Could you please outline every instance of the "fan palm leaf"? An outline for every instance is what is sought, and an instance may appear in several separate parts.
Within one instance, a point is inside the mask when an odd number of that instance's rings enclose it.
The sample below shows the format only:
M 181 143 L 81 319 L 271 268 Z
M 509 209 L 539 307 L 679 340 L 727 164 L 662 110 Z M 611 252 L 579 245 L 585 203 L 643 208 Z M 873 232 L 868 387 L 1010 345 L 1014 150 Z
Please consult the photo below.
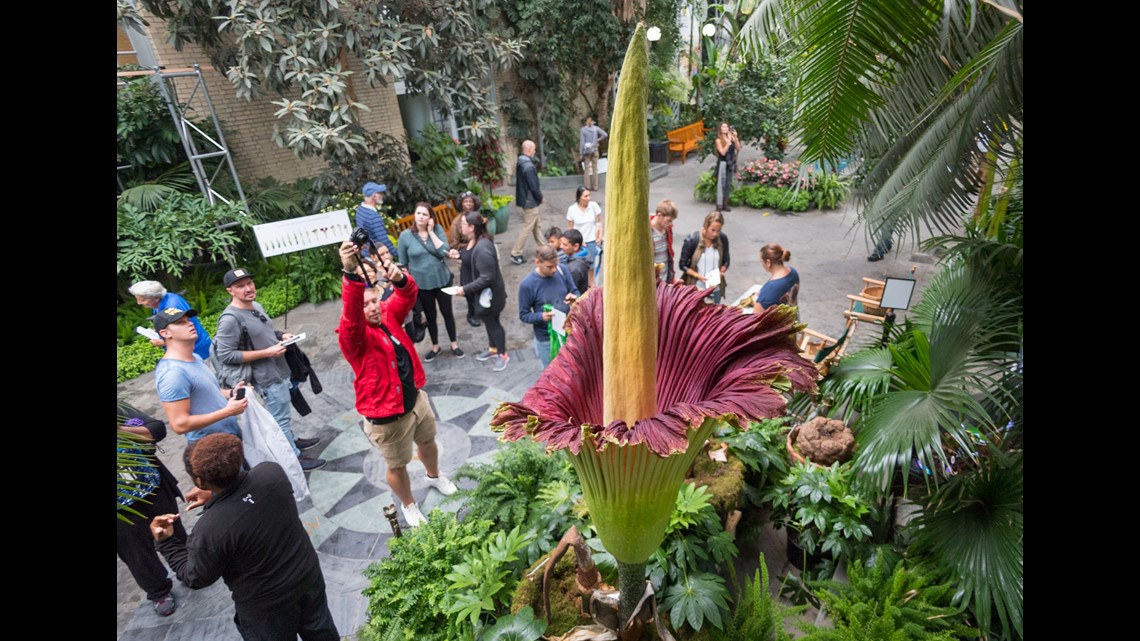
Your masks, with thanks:
M 949 568 L 958 592 L 954 597 L 961 603 L 972 604 L 979 624 L 987 629 L 995 614 L 1006 634 L 1010 628 L 1023 635 L 1023 457 L 1020 453 L 1004 454 L 994 443 L 988 448 L 992 451 L 979 467 L 953 477 L 934 492 L 912 525 L 914 548 L 932 555 L 941 567 Z
M 150 212 L 157 210 L 170 195 L 177 192 L 191 192 L 196 190 L 196 181 L 191 171 L 188 163 L 181 163 L 166 170 L 158 176 L 152 179 L 129 187 L 121 192 L 118 199 L 118 205 L 129 204 L 140 210 Z

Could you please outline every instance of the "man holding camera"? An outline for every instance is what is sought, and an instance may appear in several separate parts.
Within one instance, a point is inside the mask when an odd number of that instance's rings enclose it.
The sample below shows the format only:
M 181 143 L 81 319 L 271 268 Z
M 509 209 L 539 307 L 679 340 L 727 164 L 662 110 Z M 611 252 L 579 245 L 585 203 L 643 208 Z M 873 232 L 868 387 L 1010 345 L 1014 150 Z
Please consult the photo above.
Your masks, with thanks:
M 426 379 L 419 357 L 401 324 L 417 298 L 418 287 L 413 278 L 392 261 L 391 256 L 380 251 L 375 266 L 376 281 L 385 280 L 392 284 L 393 294 L 382 302 L 378 283 L 367 283 L 357 272 L 360 248 L 349 239 L 339 249 L 343 269 L 342 296 L 342 313 L 337 330 L 340 349 L 354 371 L 355 407 L 364 418 L 363 432 L 380 451 L 386 463 L 386 480 L 401 503 L 402 512 L 409 526 L 416 527 L 426 522 L 412 494 L 410 477 L 407 468 L 415 444 L 419 459 L 425 468 L 427 484 L 445 495 L 452 495 L 458 488 L 439 471 L 435 419 L 426 394 L 422 389 Z
M 246 383 L 254 388 L 261 397 L 298 457 L 303 470 L 310 471 L 325 466 L 324 459 L 301 456 L 301 451 L 320 444 L 320 438 L 296 438 L 291 428 L 292 406 L 290 390 L 290 369 L 285 358 L 286 347 L 282 341 L 293 337 L 292 333 L 284 333 L 279 337 L 263 307 L 256 300 L 256 288 L 251 273 L 244 269 L 233 269 L 224 274 L 223 283 L 233 299 L 219 317 L 215 342 L 219 373 L 249 363 L 250 376 Z

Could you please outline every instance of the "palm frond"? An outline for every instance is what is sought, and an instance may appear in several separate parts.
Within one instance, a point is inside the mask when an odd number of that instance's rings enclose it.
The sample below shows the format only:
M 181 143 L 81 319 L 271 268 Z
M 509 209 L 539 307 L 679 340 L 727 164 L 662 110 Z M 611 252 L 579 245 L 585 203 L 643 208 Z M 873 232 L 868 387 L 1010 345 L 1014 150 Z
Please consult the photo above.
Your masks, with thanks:
M 1023 635 L 1023 457 L 1020 453 L 1006 454 L 991 444 L 992 453 L 983 460 L 983 466 L 954 477 L 945 483 L 925 502 L 926 506 L 912 524 L 915 550 L 931 553 L 942 567 L 949 568 L 952 580 L 958 586 L 957 601 L 973 608 L 979 627 L 988 632 L 995 614 L 1006 634 L 1010 628 Z
M 736 46 L 745 60 L 758 58 L 769 52 L 778 51 L 790 38 L 790 25 L 786 23 L 787 18 L 784 6 L 786 0 L 760 0 L 738 32 L 736 38 Z
M 800 48 L 806 52 L 797 88 L 795 126 L 804 146 L 801 156 L 805 161 L 820 160 L 835 163 L 849 155 L 853 145 L 867 121 L 867 115 L 884 103 L 880 88 L 888 81 L 892 69 L 917 56 L 916 45 L 932 39 L 939 16 L 936 7 L 930 2 L 908 2 L 903 0 L 837 1 L 795 3 L 789 12 L 796 24 L 795 38 Z
M 166 170 L 158 176 L 152 179 L 129 187 L 121 192 L 118 199 L 118 205 L 129 204 L 141 210 L 150 212 L 157 210 L 170 195 L 177 192 L 191 192 L 197 189 L 196 181 L 188 163 L 181 163 Z

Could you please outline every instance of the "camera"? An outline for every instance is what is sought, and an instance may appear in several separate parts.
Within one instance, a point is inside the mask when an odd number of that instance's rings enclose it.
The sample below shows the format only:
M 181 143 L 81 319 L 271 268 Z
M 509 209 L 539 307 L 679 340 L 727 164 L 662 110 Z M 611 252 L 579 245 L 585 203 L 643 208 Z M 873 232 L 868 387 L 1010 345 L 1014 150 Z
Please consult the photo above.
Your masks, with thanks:
M 362 247 L 366 245 L 370 242 L 370 238 L 366 230 L 361 227 L 357 227 L 352 233 L 350 237 L 351 242 L 358 247 Z
M 240 387 L 235 390 L 233 395 L 236 400 L 241 400 L 245 398 L 246 388 L 244 387 Z

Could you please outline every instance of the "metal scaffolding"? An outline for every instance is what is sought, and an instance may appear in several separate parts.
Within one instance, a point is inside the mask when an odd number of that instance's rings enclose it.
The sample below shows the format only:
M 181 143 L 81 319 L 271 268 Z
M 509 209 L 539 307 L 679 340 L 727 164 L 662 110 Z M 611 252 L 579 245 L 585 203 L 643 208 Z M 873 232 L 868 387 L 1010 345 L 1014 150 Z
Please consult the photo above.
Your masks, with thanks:
M 228 170 L 243 210 L 248 212 L 245 196 L 222 132 L 220 124 L 199 65 L 195 63 L 191 68 L 165 69 L 157 66 L 149 70 L 122 72 L 117 73 L 120 85 L 125 84 L 124 78 L 147 75 L 152 76 L 162 95 L 177 129 L 192 170 L 200 190 L 212 205 L 220 201 L 230 203 L 229 199 L 217 192 L 214 186 L 224 167 Z M 199 90 L 208 110 L 212 133 L 208 133 L 190 120 L 188 113 Z M 185 101 L 180 101 L 174 81 L 179 78 L 194 78 L 194 84 Z M 203 161 L 212 158 L 222 158 L 211 174 Z M 222 225 L 227 228 L 237 222 Z M 128 166 L 119 166 L 120 171 Z

